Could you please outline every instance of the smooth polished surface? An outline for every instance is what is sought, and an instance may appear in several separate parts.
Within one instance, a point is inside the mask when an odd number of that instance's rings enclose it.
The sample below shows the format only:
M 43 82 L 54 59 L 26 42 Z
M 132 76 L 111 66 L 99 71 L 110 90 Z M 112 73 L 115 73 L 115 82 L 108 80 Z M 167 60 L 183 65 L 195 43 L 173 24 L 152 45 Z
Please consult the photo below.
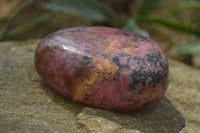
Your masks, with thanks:
M 86 104 L 92 106 L 105 109 L 120 110 L 137 110 L 149 107 L 156 103 L 164 94 L 167 88 L 168 68 L 168 64 L 166 55 L 159 45 L 152 40 L 134 33 L 112 28 L 102 27 L 78 27 L 76 28 L 71 28 L 59 31 L 52 34 L 41 40 L 36 49 L 35 56 L 35 66 L 38 73 L 42 79 L 58 93 L 69 98 Z

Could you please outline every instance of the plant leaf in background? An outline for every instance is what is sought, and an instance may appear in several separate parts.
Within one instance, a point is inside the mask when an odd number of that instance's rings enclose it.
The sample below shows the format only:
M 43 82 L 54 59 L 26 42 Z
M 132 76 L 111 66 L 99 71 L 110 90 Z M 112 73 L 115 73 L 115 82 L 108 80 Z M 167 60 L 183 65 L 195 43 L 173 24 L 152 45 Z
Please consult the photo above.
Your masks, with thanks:
M 191 1 L 189 2 L 184 2 L 179 4 L 175 6 L 171 9 L 170 8 L 170 13 L 173 14 L 186 9 L 196 9 L 200 10 L 200 2 L 195 1 Z
M 29 31 L 35 27 L 36 26 L 42 23 L 43 23 L 53 17 L 56 13 L 55 12 L 51 12 L 49 13 L 48 13 L 44 15 L 38 17 L 38 16 L 34 18 L 28 20 L 23 23 L 19 24 L 18 26 L 13 28 L 14 29 L 10 31 L 5 38 L 6 39 L 14 38 L 23 34 Z
M 198 13 L 192 21 L 191 21 L 190 25 L 191 25 L 198 21 L 199 19 L 200 21 L 200 12 L 199 15 Z
M 49 9 L 54 11 L 70 13 L 71 14 L 82 17 L 92 19 L 98 21 L 113 21 L 114 18 L 115 20 L 116 15 L 114 11 L 109 7 L 101 3 L 97 2 L 95 2 L 87 0 L 58 0 L 60 1 L 51 2 L 44 4 L 44 8 Z
M 23 4 L 21 4 L 23 5 L 19 7 L 12 17 L 8 22 L 6 26 L 4 28 L 0 33 L 0 40 L 3 40 L 6 36 L 12 26 L 12 25 L 16 18 L 23 10 L 31 5 L 35 2 L 37 1 L 35 0 L 30 0 L 28 1 Z
M 167 0 L 143 0 L 142 6 L 140 10 L 139 15 L 143 15 L 141 16 L 146 15 L 152 14 L 150 13 L 157 8 L 159 6 L 165 2 Z
M 171 42 L 167 44 L 163 47 L 164 51 L 169 51 L 175 47 L 175 44 Z
M 183 54 L 196 55 L 200 55 L 200 42 L 199 44 L 195 44 L 191 45 L 192 44 L 188 45 L 184 45 L 180 46 L 181 45 L 177 46 L 176 45 L 176 49 L 179 53 Z
M 136 17 L 135 20 L 139 23 L 147 23 L 151 22 L 152 23 L 156 23 L 170 28 L 185 32 L 190 33 L 195 35 L 200 36 L 200 29 L 198 28 L 194 28 L 189 25 L 185 25 L 180 23 L 170 21 L 166 19 L 158 18 L 145 17 L 141 16 L 143 17 Z
M 148 32 L 144 30 L 139 27 L 134 19 L 128 19 L 122 28 L 125 30 L 132 32 L 133 32 L 137 33 L 146 37 L 150 37 L 149 36 Z

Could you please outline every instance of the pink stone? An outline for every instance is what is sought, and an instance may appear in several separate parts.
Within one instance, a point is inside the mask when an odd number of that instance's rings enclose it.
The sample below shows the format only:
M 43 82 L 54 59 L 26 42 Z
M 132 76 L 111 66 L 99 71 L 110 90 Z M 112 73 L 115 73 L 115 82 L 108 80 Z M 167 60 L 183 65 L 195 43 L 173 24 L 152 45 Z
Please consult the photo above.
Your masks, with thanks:
M 167 88 L 168 70 L 168 64 L 167 57 L 163 50 L 155 41 L 137 34 L 113 28 L 103 27 L 79 27 L 75 28 L 68 28 L 51 34 L 42 40 L 41 40 L 36 49 L 35 56 L 35 66 L 38 73 L 42 79 L 58 93 L 71 99 L 94 107 L 106 109 L 119 110 L 127 111 L 128 110 L 139 110 L 150 107 L 159 101 L 163 96 Z

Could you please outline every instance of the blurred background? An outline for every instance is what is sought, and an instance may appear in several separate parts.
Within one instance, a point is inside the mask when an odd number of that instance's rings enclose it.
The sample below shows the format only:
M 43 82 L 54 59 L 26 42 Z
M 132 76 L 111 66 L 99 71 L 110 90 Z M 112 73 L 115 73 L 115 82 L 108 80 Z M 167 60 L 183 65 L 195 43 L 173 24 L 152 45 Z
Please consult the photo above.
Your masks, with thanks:
M 16 41 L 34 39 L 40 39 L 51 33 L 64 28 L 80 26 L 106 26 L 119 28 L 140 34 L 151 38 L 159 43 L 170 57 L 179 60 L 200 69 L 200 0 L 0 0 L 0 41 Z

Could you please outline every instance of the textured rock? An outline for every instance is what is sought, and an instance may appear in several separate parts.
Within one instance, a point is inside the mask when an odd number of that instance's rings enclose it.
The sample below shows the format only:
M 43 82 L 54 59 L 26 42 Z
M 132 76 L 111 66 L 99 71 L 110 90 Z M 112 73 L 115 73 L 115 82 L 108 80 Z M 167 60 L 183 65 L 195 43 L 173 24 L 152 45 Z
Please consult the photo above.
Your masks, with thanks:
M 60 94 L 74 100 L 96 107 L 105 109 L 122 110 L 137 110 L 149 107 L 157 103 L 164 94 L 167 87 L 168 69 L 168 65 L 167 58 L 164 52 L 158 44 L 152 40 L 137 34 L 113 28 L 103 27 L 79 27 L 75 28 L 70 28 L 53 33 L 42 40 L 38 45 L 35 55 L 35 66 L 38 73 L 43 80 Z
M 161 99 L 157 105 L 147 110 L 140 112 L 118 112 L 92 108 L 86 106 L 66 99 L 60 96 L 55 93 L 41 81 L 34 68 L 34 51 L 38 42 L 39 41 L 28 41 L 24 42 L 0 42 L 0 121 L 0 133 L 8 133 L 37 132 L 64 133 L 62 132 L 77 133 L 77 132 L 84 133 L 88 133 L 92 132 L 91 130 L 100 132 L 103 130 L 99 127 L 106 127 L 104 131 L 110 131 L 110 133 L 191 133 L 198 133 L 200 130 L 200 87 L 199 89 L 200 83 L 200 70 L 195 69 L 177 61 L 169 59 L 169 79 L 170 83 L 167 91 L 165 97 Z M 95 129 L 92 120 L 98 125 Z M 89 119 L 88 123 L 85 119 Z
M 108 120 L 101 117 L 93 116 L 94 115 L 89 115 L 82 113 L 81 113 L 77 116 L 78 118 L 78 123 L 83 125 L 86 126 L 87 129 L 93 133 L 97 132 L 101 131 L 99 132 L 106 133 L 113 132 L 117 129 L 119 129 L 123 127 L 118 124 Z

